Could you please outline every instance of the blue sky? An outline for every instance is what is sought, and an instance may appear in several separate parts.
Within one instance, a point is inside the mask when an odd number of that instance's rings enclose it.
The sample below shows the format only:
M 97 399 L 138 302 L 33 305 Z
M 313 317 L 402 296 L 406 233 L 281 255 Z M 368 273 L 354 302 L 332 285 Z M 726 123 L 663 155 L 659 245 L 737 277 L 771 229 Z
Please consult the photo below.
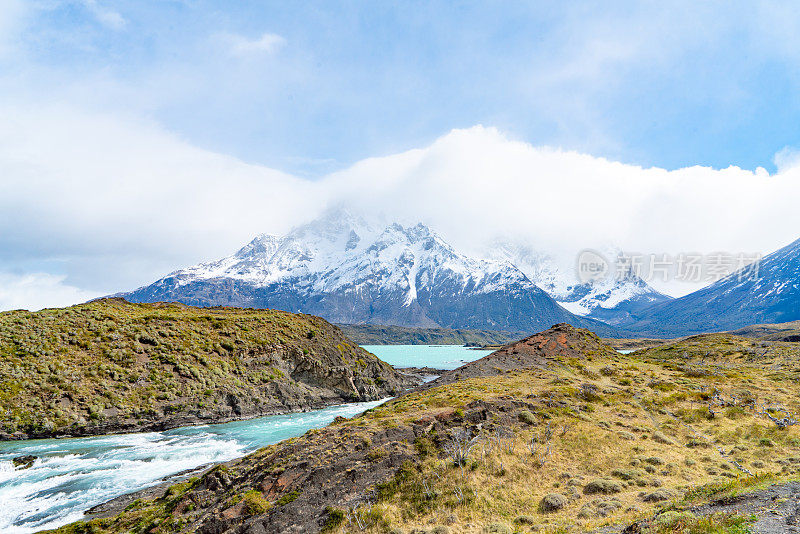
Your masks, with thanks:
M 468 196 L 445 207 L 411 195 L 402 214 L 431 222 L 457 244 L 479 248 L 467 238 L 481 230 L 519 235 L 544 247 L 567 241 L 573 249 L 601 239 L 646 251 L 677 253 L 682 249 L 768 252 L 796 236 L 782 202 L 796 198 L 792 178 L 800 140 L 800 3 L 771 1 L 753 2 L 216 2 L 197 0 L 0 0 L 0 211 L 0 307 L 60 303 L 139 286 L 175 268 L 228 253 L 258 232 L 280 232 L 319 213 L 347 192 L 385 211 L 396 209 L 398 189 L 441 193 L 443 187 L 482 191 L 500 205 L 506 196 L 533 183 L 532 194 L 580 196 L 581 192 L 607 189 L 603 227 L 591 211 L 591 198 L 564 200 L 585 208 L 569 215 L 575 224 L 554 225 L 552 220 L 523 218 L 496 228 Z M 650 226 L 637 218 L 666 206 L 675 212 Z M 582 182 L 571 191 L 558 190 L 561 176 L 580 172 Z M 675 221 L 703 220 L 702 228 Z M 759 210 L 746 202 L 761 198 Z M 589 236 L 586 227 L 605 231 Z
M 800 145 L 800 109 L 794 95 L 798 90 L 798 56 L 795 36 L 800 13 L 788 3 L 729 2 L 603 3 L 525 2 L 353 2 L 63 1 L 27 2 L 18 22 L 18 45 L 3 66 L 3 82 L 11 93 L 34 91 L 40 98 L 65 98 L 95 109 L 123 111 L 148 117 L 196 145 L 302 175 L 315 176 L 370 156 L 388 154 L 429 143 L 450 129 L 481 124 L 494 126 L 534 145 L 553 145 L 641 165 L 672 169 L 692 165 L 773 169 L 773 155 L 783 147 Z M 274 46 L 250 46 L 267 34 L 275 36 Z M 237 41 L 244 45 L 239 53 L 231 52 Z

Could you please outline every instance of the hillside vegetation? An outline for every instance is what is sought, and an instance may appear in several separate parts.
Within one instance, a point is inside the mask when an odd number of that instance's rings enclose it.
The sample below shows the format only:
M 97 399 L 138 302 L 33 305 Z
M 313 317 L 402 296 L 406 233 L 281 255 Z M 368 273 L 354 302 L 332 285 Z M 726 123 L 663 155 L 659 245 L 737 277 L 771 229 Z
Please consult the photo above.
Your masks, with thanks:
M 62 534 L 89 532 L 191 532 L 214 533 L 331 532 L 406 533 L 617 532 L 629 524 L 628 532 L 743 533 L 760 516 L 740 513 L 731 507 L 750 491 L 797 477 L 800 472 L 800 431 L 793 414 L 800 412 L 798 349 L 792 344 L 768 344 L 728 335 L 699 336 L 630 355 L 617 354 L 590 333 L 562 325 L 506 348 L 504 355 L 479 360 L 426 389 L 409 393 L 351 420 L 344 420 L 264 449 L 170 488 L 160 499 L 135 501 L 122 515 L 60 528 Z M 782 496 L 770 509 L 793 507 L 794 502 Z M 520 359 L 518 369 L 502 368 L 513 357 Z
M 120 299 L 106 299 L 82 305 L 36 312 L 16 311 L 0 314 L 0 430 L 5 438 L 88 434 L 165 428 L 201 422 L 212 422 L 312 408 L 349 401 L 373 400 L 398 393 L 408 381 L 383 362 L 350 341 L 335 327 L 320 318 L 270 310 L 202 309 L 176 304 L 130 304 Z
M 783 341 L 796 342 L 800 341 L 800 321 L 791 321 L 791 322 L 768 324 L 761 324 L 753 325 L 729 332 L 731 334 L 747 337 L 755 338 L 765 341 Z

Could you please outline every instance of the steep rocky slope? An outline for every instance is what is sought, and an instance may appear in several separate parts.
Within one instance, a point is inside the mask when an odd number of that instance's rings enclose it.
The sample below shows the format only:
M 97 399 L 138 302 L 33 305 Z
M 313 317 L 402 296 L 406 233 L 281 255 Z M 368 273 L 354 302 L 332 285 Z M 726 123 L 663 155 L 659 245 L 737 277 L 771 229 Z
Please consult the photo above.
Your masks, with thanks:
M 433 328 L 454 328 L 534 332 L 558 322 L 568 322 L 614 336 L 614 329 L 603 323 L 576 316 L 560 306 L 511 263 L 477 258 L 459 252 L 426 225 L 377 224 L 338 210 L 321 219 L 295 229 L 283 237 L 261 235 L 230 257 L 174 272 L 151 284 L 121 296 L 133 302 L 175 301 L 198 306 L 222 305 L 278 309 L 315 314 L 338 324 L 378 324 Z
M 0 431 L 5 438 L 79 435 L 166 428 L 203 422 L 215 422 L 312 408 L 344 402 L 380 399 L 400 392 L 409 380 L 346 338 L 339 329 L 316 317 L 269 310 L 199 309 L 177 304 L 130 304 L 120 299 L 108 299 L 68 308 L 35 312 L 15 311 L 0 314 Z
M 800 376 L 797 345 L 777 342 L 763 352 L 758 342 L 733 336 L 695 338 L 628 355 L 617 354 L 582 332 L 557 328 L 536 338 L 529 352 L 549 364 L 462 380 L 408 393 L 359 416 L 275 445 L 171 487 L 160 497 L 134 501 L 119 515 L 63 527 L 61 534 L 100 532 L 237 534 L 343 532 L 387 533 L 570 532 L 676 532 L 744 532 L 765 513 L 789 526 L 798 498 L 790 486 L 761 487 L 789 482 L 800 474 L 800 426 L 784 422 L 800 411 L 795 385 Z M 765 508 L 724 506 L 748 501 L 747 492 L 753 490 L 781 498 Z M 731 514 L 714 515 L 715 508 Z

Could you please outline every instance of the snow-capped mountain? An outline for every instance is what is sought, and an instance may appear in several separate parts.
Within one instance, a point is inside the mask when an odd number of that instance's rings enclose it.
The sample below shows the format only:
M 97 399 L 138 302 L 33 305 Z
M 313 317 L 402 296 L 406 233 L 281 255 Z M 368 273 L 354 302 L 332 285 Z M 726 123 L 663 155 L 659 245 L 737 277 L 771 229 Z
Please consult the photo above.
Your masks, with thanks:
M 633 315 L 652 305 L 673 299 L 659 292 L 650 286 L 636 274 L 629 272 L 619 276 L 612 272 L 607 276 L 582 283 L 577 277 L 574 264 L 567 268 L 562 267 L 552 256 L 540 252 L 530 247 L 507 242 L 498 242 L 490 250 L 490 257 L 510 262 L 524 272 L 529 279 L 546 292 L 564 308 L 577 315 L 584 316 L 615 325 L 630 321 Z M 605 258 L 614 258 L 619 252 L 615 250 L 604 251 Z
M 606 325 L 574 315 L 560 306 L 509 261 L 478 259 L 459 253 L 425 225 L 378 224 L 342 211 L 336 211 L 312 223 L 299 227 L 282 237 L 261 235 L 229 257 L 174 272 L 152 284 L 122 296 L 133 302 L 177 301 L 200 306 L 222 305 L 273 308 L 319 315 L 332 322 L 525 331 L 538 331 L 561 321 L 607 333 L 612 330 Z
M 800 239 L 787 246 L 765 257 L 758 263 L 736 272 L 702 289 L 680 298 L 665 303 L 657 304 L 644 310 L 632 321 L 626 323 L 625 327 L 637 332 L 670 336 L 683 335 L 705 332 L 730 330 L 754 324 L 787 322 L 800 319 Z

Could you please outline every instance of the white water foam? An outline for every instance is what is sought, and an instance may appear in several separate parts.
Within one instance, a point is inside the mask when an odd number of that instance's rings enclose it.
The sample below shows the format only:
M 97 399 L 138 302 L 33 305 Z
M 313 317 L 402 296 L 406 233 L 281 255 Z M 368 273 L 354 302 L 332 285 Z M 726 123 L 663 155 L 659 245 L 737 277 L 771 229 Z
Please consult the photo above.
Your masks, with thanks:
M 0 529 L 6 534 L 27 534 L 64 525 L 82 519 L 85 510 L 119 496 L 160 483 L 165 477 L 207 464 L 226 461 L 242 456 L 259 447 L 301 434 L 310 429 L 326 425 L 338 415 L 349 417 L 378 405 L 381 401 L 332 407 L 311 412 L 267 417 L 218 425 L 182 428 L 165 432 L 117 435 L 72 439 L 0 443 Z M 32 454 L 37 457 L 32 466 L 26 469 L 13 468 L 12 457 Z

